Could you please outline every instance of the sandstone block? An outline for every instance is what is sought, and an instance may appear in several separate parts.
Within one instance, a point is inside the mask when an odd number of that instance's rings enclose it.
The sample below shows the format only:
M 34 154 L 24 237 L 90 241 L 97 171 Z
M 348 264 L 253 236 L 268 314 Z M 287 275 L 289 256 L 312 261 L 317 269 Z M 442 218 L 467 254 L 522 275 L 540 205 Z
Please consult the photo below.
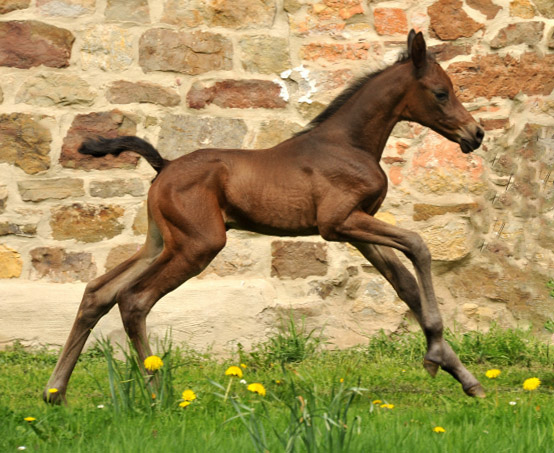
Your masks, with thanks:
M 96 96 L 89 85 L 82 79 L 75 75 L 58 73 L 47 73 L 29 77 L 24 83 L 18 92 L 15 99 L 17 103 L 25 103 L 44 107 L 59 106 L 89 106 L 93 104 Z
M 34 279 L 47 279 L 54 282 L 63 283 L 78 281 L 87 282 L 96 276 L 96 267 L 91 253 L 84 253 L 80 252 L 76 253 L 68 252 L 62 248 L 50 247 L 39 247 L 30 251 L 32 265 L 34 270 L 32 274 Z
M 462 101 L 469 101 L 479 97 L 490 99 L 496 96 L 505 97 L 512 99 L 520 92 L 530 95 L 549 95 L 554 88 L 554 55 L 550 54 L 541 57 L 534 53 L 525 53 L 519 58 L 513 57 L 509 54 L 503 57 L 498 55 L 475 56 L 471 62 L 458 62 L 450 65 L 448 71 L 458 89 L 458 95 Z
M 508 25 L 500 30 L 496 36 L 492 40 L 490 44 L 491 48 L 496 49 L 512 45 L 525 44 L 531 46 L 536 45 L 541 41 L 545 25 L 544 22 L 534 21 L 529 22 L 522 22 Z
M 550 49 L 554 49 L 554 28 L 551 28 L 549 33 L 548 35 L 547 44 L 549 48 Z
M 113 25 L 99 25 L 86 30 L 83 35 L 80 52 L 82 68 L 86 71 L 92 68 L 97 68 L 107 71 L 121 71 L 127 69 L 132 65 L 134 53 L 133 45 L 134 37 L 131 30 Z
M 140 250 L 142 244 L 135 243 L 133 244 L 129 244 L 119 245 L 111 249 L 106 260 L 105 267 L 105 272 L 108 272 L 114 268 L 118 265 L 122 263 L 135 254 Z
M 430 46 L 429 49 L 435 56 L 439 62 L 447 61 L 457 56 L 462 55 L 469 55 L 471 52 L 471 45 L 464 45 L 448 43 L 438 45 Z
M 134 235 L 144 235 L 147 233 L 148 229 L 147 203 L 145 201 L 136 214 L 132 227 Z
M 28 201 L 37 202 L 49 199 L 64 199 L 70 197 L 79 197 L 85 195 L 83 180 L 70 178 L 56 178 L 54 179 L 28 180 L 22 181 L 18 181 L 18 188 L 23 201 Z
M 93 13 L 95 8 L 96 0 L 37 0 L 37 6 L 41 14 L 49 16 L 68 17 L 76 17 L 87 14 Z
M 321 59 L 331 63 L 342 60 L 366 60 L 370 57 L 378 53 L 377 45 L 368 43 L 329 43 L 315 42 L 301 47 L 300 54 L 300 58 L 304 60 L 316 61 Z
M 462 8 L 463 5 L 462 0 L 439 0 L 427 8 L 427 11 L 430 18 L 430 25 L 432 30 L 439 39 L 444 40 L 454 40 L 464 37 L 468 38 L 474 35 L 478 30 L 483 29 L 484 25 L 477 22 L 467 15 L 467 14 Z
M 7 205 L 8 195 L 8 191 L 6 186 L 4 185 L 0 185 L 0 214 L 2 214 L 5 210 Z
M 100 158 L 79 154 L 77 150 L 83 141 L 88 138 L 95 138 L 99 137 L 112 138 L 123 135 L 136 135 L 136 122 L 132 117 L 117 110 L 113 110 L 109 112 L 82 114 L 76 116 L 63 142 L 62 149 L 59 161 L 63 167 L 76 169 L 91 170 L 102 170 L 114 168 L 121 168 L 130 169 L 136 167 L 138 160 L 138 156 L 128 153 L 123 153 L 116 157 L 111 155 Z
M 257 35 L 255 36 L 249 36 L 242 38 L 239 42 L 242 57 L 241 62 L 243 67 L 246 71 L 267 74 L 281 73 L 291 67 L 288 42 L 287 38 L 281 38 L 269 36 Z
M 244 121 L 239 119 L 177 115 L 167 115 L 162 122 L 157 148 L 166 159 L 173 159 L 201 148 L 241 148 L 247 131 L 247 127 Z
M 262 80 L 224 80 L 209 84 L 202 82 L 196 82 L 187 94 L 187 100 L 189 107 L 196 109 L 201 109 L 211 104 L 224 108 L 239 108 L 243 109 L 254 108 L 265 108 L 270 109 L 285 108 L 287 103 L 280 95 L 281 89 L 280 85 L 270 81 Z
M 0 244 L 0 279 L 16 278 L 20 277 L 22 270 L 23 266 L 23 262 L 19 253 L 15 250 L 10 248 L 3 244 Z
M 139 197 L 144 195 L 145 193 L 143 182 L 138 178 L 132 178 L 130 179 L 116 179 L 108 181 L 93 181 L 90 185 L 90 194 L 94 197 L 104 198 L 121 197 L 126 195 L 130 195 L 134 197 Z
M 462 153 L 458 144 L 449 141 L 436 133 L 429 131 L 422 143 L 417 149 L 411 161 L 411 168 L 408 177 L 412 187 L 426 194 L 444 195 L 450 193 L 483 193 L 486 189 L 486 184 L 482 177 L 484 170 L 484 164 L 482 158 L 471 154 L 467 155 Z
M 438 261 L 458 261 L 466 257 L 472 251 L 473 245 L 471 238 L 471 230 L 466 220 L 457 219 L 455 220 L 441 220 L 439 223 L 428 226 L 418 231 L 429 248 L 433 260 Z
M 335 36 L 344 36 L 344 31 L 349 27 L 349 34 L 354 33 L 356 28 L 361 27 L 366 33 L 370 31 L 369 23 L 363 21 L 364 8 L 362 0 L 332 0 L 334 1 L 317 2 L 313 2 L 301 13 L 289 16 L 290 29 L 294 34 L 304 36 L 311 36 L 315 34 L 325 34 Z M 288 4 L 293 9 L 300 10 L 294 4 Z M 289 12 L 287 5 L 285 5 L 285 9 Z M 355 19 L 352 19 L 356 16 L 360 16 Z
M 325 275 L 328 269 L 327 254 L 327 246 L 319 242 L 291 241 L 279 241 L 272 242 L 272 252 L 271 275 L 282 279 L 293 278 L 305 278 L 310 276 Z
M 25 69 L 41 65 L 57 68 L 62 68 L 69 65 L 74 37 L 70 31 L 37 21 L 6 21 L 0 23 L 0 66 L 6 66 Z
M 139 64 L 145 72 L 158 71 L 172 71 L 195 75 L 216 70 L 232 70 L 232 58 L 233 50 L 231 41 L 221 35 L 204 32 L 179 32 L 162 29 L 150 29 L 141 36 L 139 44 Z
M 216 0 L 206 4 L 206 13 L 208 17 L 208 25 L 211 27 L 223 27 L 235 29 L 262 28 L 271 28 L 273 24 L 276 13 L 276 4 L 275 0 Z
M 510 15 L 520 17 L 526 19 L 532 19 L 535 15 L 535 9 L 532 3 L 528 0 L 512 0 L 510 3 Z
M 373 12 L 374 18 L 374 25 L 376 30 L 379 35 L 391 35 L 400 34 L 405 35 L 408 31 L 408 25 L 405 10 L 398 8 L 394 8 L 376 7 Z
M 493 19 L 498 13 L 503 8 L 496 4 L 491 0 L 466 0 L 466 3 L 472 8 L 476 9 L 486 16 L 488 20 Z
M 204 0 L 165 0 L 163 14 L 161 21 L 167 23 L 192 28 L 197 27 L 205 23 L 206 19 L 205 9 L 206 3 Z
M 477 209 L 478 205 L 475 203 L 465 203 L 453 205 L 439 206 L 441 205 L 433 205 L 421 203 L 415 203 L 413 209 L 413 220 L 418 221 L 424 221 L 436 216 L 452 213 L 460 214 L 469 212 L 472 210 Z
M 30 5 L 30 0 L 4 0 L 0 6 L 0 14 L 6 14 L 13 11 L 28 8 Z
M 262 123 L 259 130 L 254 144 L 254 148 L 269 148 L 278 144 L 289 138 L 296 133 L 301 131 L 302 127 L 298 124 L 279 120 L 269 120 Z
M 107 20 L 110 20 L 123 22 L 150 23 L 150 17 L 148 0 L 108 0 L 105 12 L 105 16 Z
M 31 237 L 36 236 L 37 230 L 37 224 L 31 224 L 23 223 L 8 221 L 0 222 L 0 236 L 14 235 L 16 236 Z
M 130 82 L 122 80 L 113 83 L 109 86 L 106 95 L 109 102 L 115 104 L 144 103 L 156 104 L 169 107 L 179 105 L 180 101 L 180 97 L 178 93 L 171 89 L 156 84 L 145 82 Z
M 554 3 L 550 0 L 534 0 L 534 3 L 536 7 L 539 12 L 539 14 L 546 18 L 550 19 L 554 19 Z
M 19 113 L 0 115 L 0 161 L 15 165 L 23 170 L 26 174 L 36 174 L 44 171 L 50 168 L 50 159 L 49 155 L 52 138 L 49 130 L 40 123 L 41 118 L 26 114 Z
M 83 242 L 96 242 L 106 239 L 112 238 L 118 235 L 123 231 L 124 227 L 120 220 L 124 213 L 124 208 L 112 205 L 102 205 L 98 206 L 79 203 L 71 205 L 52 208 L 51 215 L 50 226 L 52 230 L 52 237 L 57 240 L 67 240 L 74 239 Z

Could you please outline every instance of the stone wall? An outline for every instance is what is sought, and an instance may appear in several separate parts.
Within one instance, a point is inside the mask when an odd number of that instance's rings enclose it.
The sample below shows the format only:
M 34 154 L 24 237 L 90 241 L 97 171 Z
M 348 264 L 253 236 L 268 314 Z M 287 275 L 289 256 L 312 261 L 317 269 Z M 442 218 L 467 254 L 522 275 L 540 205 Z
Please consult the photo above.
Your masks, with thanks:
M 420 232 L 432 250 L 436 288 L 446 323 L 461 329 L 486 329 L 493 320 L 503 326 L 533 325 L 540 333 L 554 311 L 544 284 L 553 276 L 554 220 L 554 2 L 548 0 L 148 0 L 3 0 L 0 13 L 0 342 L 63 343 L 75 314 L 85 282 L 105 272 L 138 249 L 145 237 L 145 198 L 154 170 L 129 152 L 117 158 L 93 159 L 75 152 L 84 137 L 132 134 L 148 139 L 169 159 L 205 147 L 269 147 L 297 132 L 356 77 L 394 62 L 411 27 L 423 31 L 432 50 L 451 76 L 462 100 L 488 133 L 483 147 L 475 154 L 463 156 L 458 147 L 417 124 L 402 123 L 393 131 L 382 162 L 390 181 L 390 191 L 379 215 L 382 219 Z M 315 237 L 299 239 L 263 237 L 243 232 L 230 232 L 228 245 L 204 273 L 161 301 L 149 319 L 154 331 L 162 334 L 172 324 L 174 338 L 221 352 L 238 341 L 246 345 L 262 339 L 290 307 L 312 327 L 323 327 L 332 344 L 343 347 L 362 342 L 382 327 L 388 333 L 414 327 L 412 318 L 386 282 L 350 246 L 325 242 Z M 98 330 L 108 335 L 123 336 L 117 312 L 104 319 Z

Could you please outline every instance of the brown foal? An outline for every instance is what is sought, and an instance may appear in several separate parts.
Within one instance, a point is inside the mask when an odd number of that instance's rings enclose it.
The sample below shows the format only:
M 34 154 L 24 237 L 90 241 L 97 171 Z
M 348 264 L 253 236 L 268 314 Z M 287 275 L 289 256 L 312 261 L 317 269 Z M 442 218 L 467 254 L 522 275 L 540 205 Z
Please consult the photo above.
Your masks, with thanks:
M 465 154 L 480 147 L 484 133 L 456 97 L 449 77 L 427 52 L 423 35 L 412 30 L 408 38 L 408 51 L 398 62 L 361 80 L 341 95 L 300 134 L 270 149 L 260 150 L 201 149 L 172 161 L 165 160 L 149 143 L 135 137 L 122 137 L 85 142 L 79 152 L 99 157 L 129 151 L 136 152 L 145 158 L 159 174 L 153 182 L 148 195 L 148 231 L 145 244 L 133 257 L 88 284 L 71 331 L 44 394 L 45 400 L 53 403 L 64 401 L 69 378 L 92 328 L 117 302 L 125 329 L 141 359 L 151 354 L 146 333 L 146 316 L 159 299 L 202 271 L 226 244 L 226 229 L 235 228 L 282 236 L 320 235 L 328 241 L 340 241 L 352 243 L 390 283 L 414 313 L 428 341 L 423 367 L 433 376 L 442 368 L 460 382 L 466 394 L 481 397 L 485 395 L 480 383 L 463 365 L 443 337 L 443 324 L 432 285 L 430 252 L 418 234 L 383 222 L 374 217 L 387 194 L 387 178 L 379 163 L 386 142 L 395 124 L 403 120 L 415 121 L 458 143 Z M 416 277 L 400 262 L 394 250 L 402 252 L 413 263 Z M 59 389 L 57 393 L 48 393 L 49 388 Z

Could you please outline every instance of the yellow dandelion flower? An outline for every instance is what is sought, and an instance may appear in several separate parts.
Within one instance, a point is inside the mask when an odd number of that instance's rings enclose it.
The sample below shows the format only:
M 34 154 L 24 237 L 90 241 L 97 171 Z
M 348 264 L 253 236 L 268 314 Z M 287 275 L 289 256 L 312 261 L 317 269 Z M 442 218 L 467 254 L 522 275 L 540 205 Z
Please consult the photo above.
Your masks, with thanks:
M 446 431 L 443 427 L 439 426 L 437 426 L 433 428 L 433 431 L 436 433 L 445 433 Z
M 225 375 L 239 377 L 237 378 L 242 378 L 243 374 L 241 368 L 240 368 L 236 366 L 231 366 L 225 371 Z
M 253 383 L 248 385 L 247 390 L 252 391 L 250 392 L 256 393 L 262 396 L 264 396 L 266 395 L 266 391 L 264 387 L 261 383 Z
M 194 400 L 196 399 L 196 395 L 194 391 L 189 389 L 185 390 L 184 390 L 182 394 L 182 399 L 189 402 Z
M 491 369 L 486 371 L 486 377 L 490 379 L 496 379 L 501 373 L 501 371 L 497 369 Z
M 381 407 L 379 408 L 389 409 L 393 409 L 394 407 L 394 405 L 392 404 L 383 404 L 379 406 Z
M 189 401 L 184 401 L 179 403 L 179 406 L 184 408 L 191 404 L 191 402 Z
M 59 390 L 56 388 L 51 388 L 47 391 L 51 394 L 57 393 Z
M 23 419 L 26 421 L 29 422 L 35 421 L 37 419 L 33 417 L 27 417 Z
M 151 371 L 155 371 L 159 369 L 163 366 L 163 362 L 161 358 L 155 355 L 154 355 L 147 357 L 144 361 L 144 365 L 147 370 Z
M 539 378 L 534 377 L 532 378 L 526 379 L 523 384 L 523 386 L 524 390 L 531 391 L 536 390 L 541 384 L 541 382 Z
M 375 399 L 372 403 L 372 404 L 377 405 L 383 404 L 382 403 L 382 401 L 378 399 L 376 401 Z
M 240 366 L 241 368 L 246 369 L 247 367 L 247 365 L 243 363 L 241 363 Z
M 151 396 L 152 399 L 156 399 L 156 394 L 154 393 L 152 393 Z
M 339 382 L 342 383 L 344 382 L 344 378 L 340 378 Z

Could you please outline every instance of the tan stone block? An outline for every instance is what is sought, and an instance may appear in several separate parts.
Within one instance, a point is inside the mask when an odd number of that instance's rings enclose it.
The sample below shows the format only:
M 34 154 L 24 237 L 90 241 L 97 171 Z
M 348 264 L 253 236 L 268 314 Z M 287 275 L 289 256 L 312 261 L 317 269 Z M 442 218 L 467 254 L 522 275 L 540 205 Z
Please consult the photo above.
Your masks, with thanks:
M 124 209 L 120 206 L 108 205 L 89 205 L 78 203 L 68 206 L 64 206 L 52 208 L 50 224 L 53 238 L 57 240 L 67 240 L 74 239 L 83 242 L 96 242 L 106 239 L 112 238 L 118 235 L 123 231 L 124 227 L 120 220 L 124 213 Z
M 172 71 L 195 75 L 217 70 L 232 70 L 232 61 L 233 49 L 231 41 L 222 35 L 198 31 L 192 32 L 183 32 L 156 28 L 149 30 L 142 35 L 139 42 L 139 64 L 145 72 L 158 71 Z
M 134 255 L 139 251 L 143 244 L 135 243 L 132 244 L 127 244 L 119 245 L 111 249 L 106 260 L 105 267 L 105 272 L 108 272 Z
M 129 21 L 139 23 L 149 23 L 150 21 L 149 7 L 148 0 L 108 0 L 105 12 L 106 19 L 109 20 L 125 22 Z
M 281 73 L 291 67 L 288 40 L 285 38 L 261 35 L 247 36 L 238 41 L 241 51 L 241 62 L 243 67 L 246 71 L 267 74 Z
M 406 13 L 404 9 L 398 8 L 392 8 L 376 7 L 373 12 L 374 18 L 374 25 L 376 30 L 379 35 L 391 35 L 400 34 L 405 35 L 408 31 L 408 26 Z
M 532 19 L 535 15 L 535 9 L 532 3 L 528 0 L 512 0 L 510 3 L 510 15 L 515 16 L 526 19 Z
M 301 131 L 302 127 L 296 123 L 292 123 L 287 121 L 277 120 L 270 120 L 268 121 L 264 121 L 261 125 L 257 135 L 253 146 L 255 149 L 264 148 L 269 148 L 278 144 L 289 138 L 296 133 Z
M 133 46 L 134 36 L 131 30 L 113 25 L 106 25 L 102 24 L 86 29 L 82 37 L 82 44 L 80 50 L 82 68 L 86 71 L 97 68 L 106 71 L 120 71 L 130 68 L 133 63 L 134 51 Z
M 15 250 L 10 248 L 3 244 L 0 244 L 0 279 L 16 278 L 20 277 L 22 270 L 23 266 L 23 262 L 19 253 Z
M 445 221 L 417 230 L 429 248 L 433 260 L 438 261 L 458 261 L 466 257 L 472 251 L 473 245 L 471 237 L 473 233 L 466 220 L 453 220 L 449 221 Z
M 6 14 L 13 11 L 28 8 L 30 5 L 30 0 L 3 0 L 0 6 L 0 14 Z
M 70 178 L 56 178 L 54 179 L 46 179 L 34 180 L 18 181 L 18 188 L 23 201 L 28 201 L 37 202 L 49 199 L 64 199 L 70 197 L 82 197 L 85 193 L 83 180 Z
M 325 275 L 328 269 L 327 254 L 327 248 L 326 244 L 318 242 L 294 241 L 283 241 L 279 240 L 272 243 L 272 252 L 271 275 L 281 278 L 304 278 L 315 275 Z
M 50 169 L 50 147 L 52 139 L 50 131 L 40 123 L 41 117 L 20 113 L 0 114 L 0 162 L 5 162 L 15 165 L 23 170 L 26 174 L 36 174 Z
M 160 85 L 144 82 L 130 82 L 122 80 L 113 83 L 109 86 L 106 95 L 108 101 L 115 104 L 146 103 L 156 104 L 169 107 L 175 106 L 179 104 L 181 99 L 178 93 L 171 89 Z
M 37 0 L 36 6 L 38 7 L 41 14 L 49 16 L 68 17 L 76 17 L 87 14 L 93 13 L 95 8 L 96 0 Z
M 16 103 L 26 103 L 32 105 L 45 107 L 58 106 L 89 106 L 93 104 L 96 96 L 89 84 L 79 77 L 71 74 L 49 73 L 29 77 L 20 88 L 15 99 Z

